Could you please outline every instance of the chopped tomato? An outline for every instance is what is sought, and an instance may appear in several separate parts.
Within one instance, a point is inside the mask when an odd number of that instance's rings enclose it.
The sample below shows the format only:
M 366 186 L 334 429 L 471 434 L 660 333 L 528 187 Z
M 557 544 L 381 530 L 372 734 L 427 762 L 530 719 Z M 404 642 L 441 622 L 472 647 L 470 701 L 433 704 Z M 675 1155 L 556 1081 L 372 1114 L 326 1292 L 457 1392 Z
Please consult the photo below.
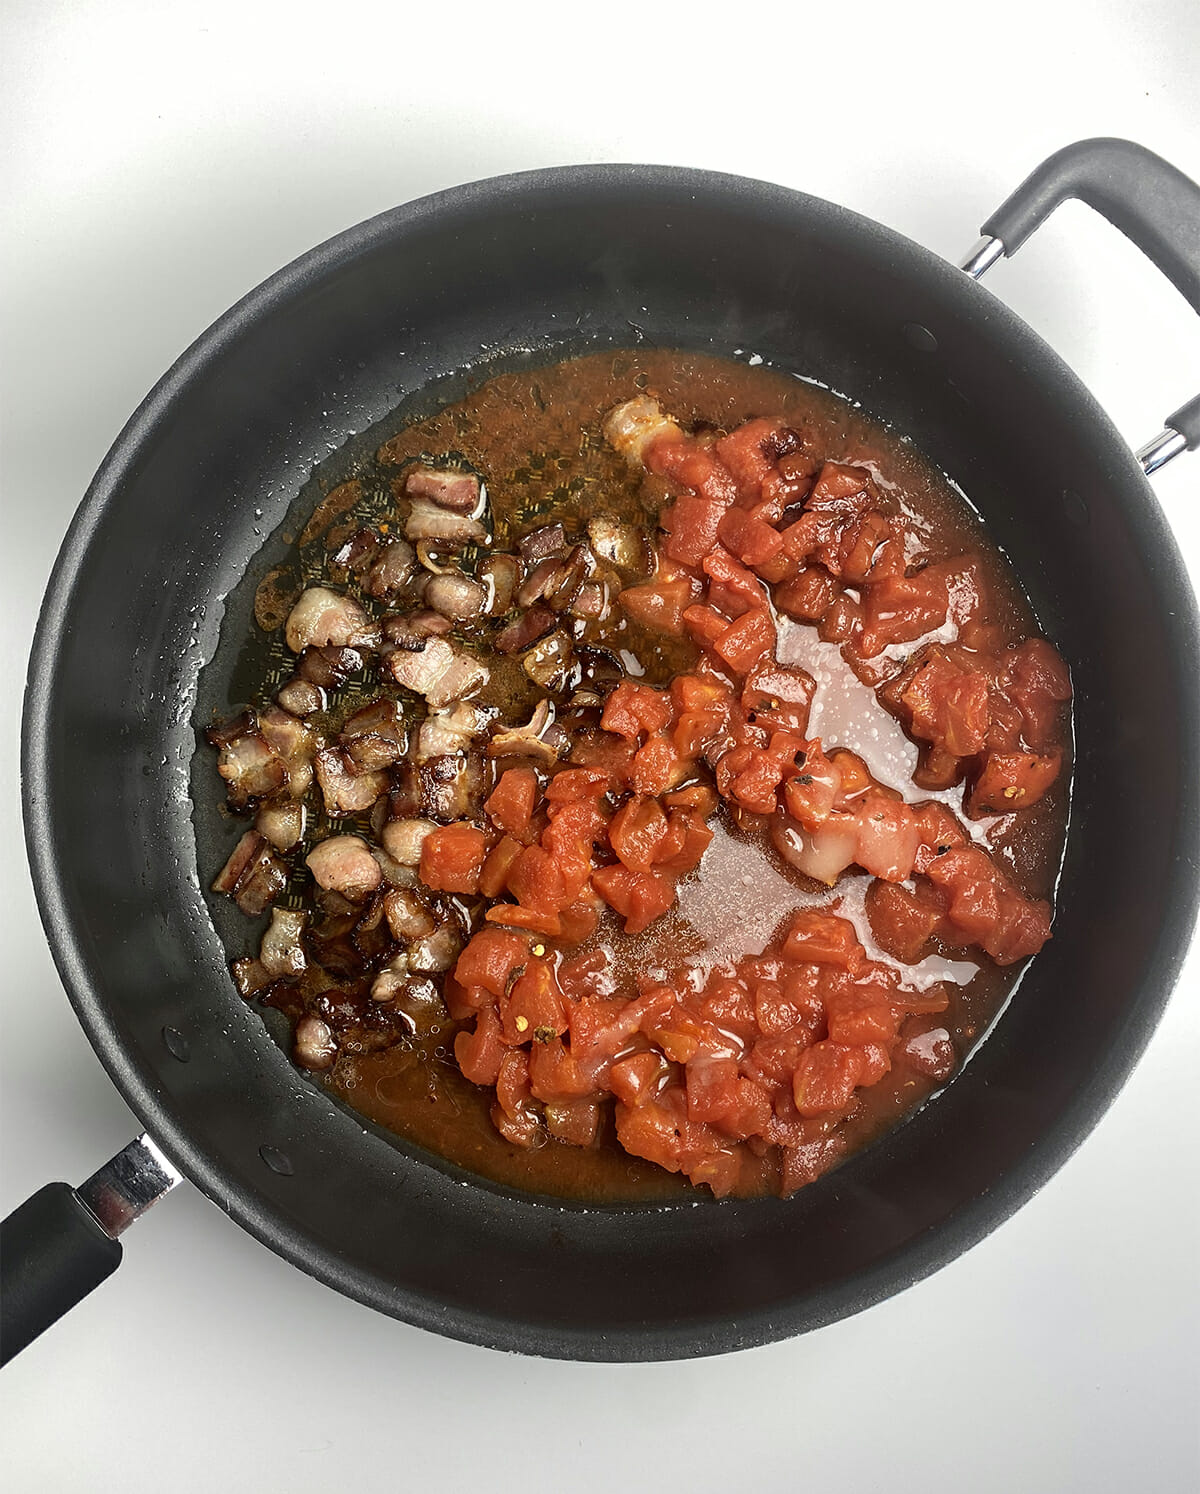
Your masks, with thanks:
M 852 972 L 860 966 L 865 956 L 851 923 L 847 920 L 817 909 L 806 909 L 797 914 L 791 924 L 783 949 L 784 958 L 791 961 L 828 965 Z
M 483 831 L 464 821 L 433 830 L 424 840 L 421 851 L 419 874 L 422 882 L 432 889 L 468 895 L 478 894 L 480 875 L 488 852 L 488 841 Z
M 747 566 L 752 568 L 768 562 L 783 550 L 783 541 L 777 530 L 764 520 L 753 516 L 738 508 L 731 508 L 724 513 L 718 531 L 720 542 Z
M 588 858 L 582 854 L 569 859 L 536 844 L 524 849 L 509 872 L 508 889 L 516 899 L 528 909 L 542 913 L 555 914 L 577 898 L 586 882 L 590 865 Z
M 473 1032 L 458 1032 L 454 1044 L 455 1058 L 463 1075 L 471 1083 L 482 1085 L 494 1085 L 499 1077 L 500 1068 L 505 1052 L 499 1019 L 494 1006 L 488 1005 L 479 1011 Z
M 611 778 L 608 772 L 597 766 L 582 767 L 561 769 L 551 778 L 546 791 L 546 799 L 551 804 L 567 804 L 580 800 L 592 800 L 603 798 L 611 786 Z
M 687 577 L 673 580 L 659 580 L 624 588 L 616 598 L 621 608 L 631 619 L 654 631 L 677 637 L 683 636 L 684 630 L 683 614 L 691 601 L 691 585 Z
M 680 758 L 671 739 L 665 736 L 657 736 L 650 739 L 634 756 L 631 774 L 631 784 L 635 793 L 642 795 L 658 795 L 664 792 L 675 782 L 679 781 L 677 774 L 680 764 Z
M 639 933 L 671 907 L 675 899 L 675 890 L 672 880 L 657 871 L 634 871 L 622 865 L 599 868 L 592 876 L 593 885 L 609 905 L 625 919 L 625 932 L 631 934 Z
M 694 640 L 702 647 L 712 647 L 723 634 L 729 625 L 727 618 L 710 606 L 693 604 L 684 610 L 683 621 Z
M 531 932 L 554 938 L 560 937 L 562 929 L 561 916 L 557 913 L 542 913 L 516 903 L 496 902 L 485 913 L 485 921 L 509 927 L 525 929 Z
M 733 479 L 712 445 L 686 437 L 681 439 L 656 441 L 646 455 L 646 462 L 649 469 L 697 491 L 710 501 L 726 506 L 735 500 L 737 492 Z
M 890 1044 L 895 1039 L 899 1018 L 887 998 L 887 992 L 875 987 L 852 986 L 833 995 L 826 1003 L 829 1040 L 846 1045 Z
M 748 612 L 727 626 L 714 645 L 715 652 L 740 674 L 748 673 L 766 654 L 773 652 L 775 645 L 775 627 L 767 610 L 756 609 Z
M 735 1058 L 698 1058 L 687 1065 L 686 1090 L 688 1116 L 693 1120 L 717 1121 L 737 1104 L 738 1065 Z
M 597 1088 L 593 1078 L 576 1059 L 572 1050 L 567 1048 L 559 1037 L 551 1037 L 548 1041 L 535 1040 L 530 1047 L 529 1058 L 530 1085 L 533 1097 L 543 1102 L 552 1103 L 592 1095 Z
M 531 766 L 509 768 L 502 773 L 495 788 L 485 804 L 485 810 L 498 829 L 518 838 L 524 838 L 528 833 L 538 792 L 537 775 Z
M 668 508 L 661 513 L 659 522 L 668 535 L 666 554 L 672 561 L 698 568 L 717 542 L 720 523 L 727 506 L 693 494 L 683 494 Z
M 713 839 L 713 832 L 704 824 L 701 811 L 685 809 L 672 809 L 668 816 L 668 834 L 659 850 L 659 862 L 662 869 L 675 875 L 682 875 L 699 865 L 705 852 Z
M 672 710 L 670 695 L 649 686 L 626 680 L 620 683 L 608 698 L 601 719 L 602 729 L 630 739 L 644 732 L 648 734 L 660 731 L 666 727 L 671 718 Z
M 874 880 L 867 889 L 865 906 L 875 940 L 886 951 L 907 964 L 915 964 L 921 959 L 928 941 L 939 928 L 944 912 L 944 903 L 939 892 L 921 880 L 915 890 Z
M 635 797 L 616 813 L 609 827 L 609 839 L 613 850 L 626 866 L 636 871 L 647 871 L 659 859 L 658 852 L 668 833 L 668 819 L 657 799 Z
M 481 896 L 492 898 L 498 897 L 504 890 L 512 867 L 524 848 L 521 842 L 507 833 L 489 853 L 480 873 L 478 890 Z
M 973 816 L 1011 813 L 1015 810 L 1029 808 L 1040 800 L 1058 778 L 1063 754 L 1057 748 L 1052 753 L 1042 755 L 1031 753 L 989 753 L 966 801 L 967 812 Z
M 505 1040 L 510 1043 L 528 1043 L 534 1040 L 547 1041 L 550 1036 L 559 1036 L 567 1030 L 567 1023 L 564 998 L 555 977 L 553 966 L 545 959 L 531 958 L 522 974 L 517 976 L 508 993 L 499 997 L 498 1010 Z
M 745 422 L 716 443 L 717 454 L 736 482 L 740 498 L 751 499 L 757 496 L 765 479 L 784 450 L 799 443 L 796 435 L 775 418 L 761 418 Z
M 776 589 L 774 599 L 777 610 L 800 620 L 815 623 L 821 619 L 839 593 L 837 582 L 822 566 L 811 566 L 802 569 L 796 577 Z
M 806 1049 L 794 1074 L 793 1091 L 795 1106 L 801 1116 L 812 1116 L 843 1109 L 851 1100 L 864 1071 L 865 1061 L 861 1048 L 823 1040 Z
M 653 1098 L 667 1078 L 669 1071 L 668 1065 L 660 1054 L 648 1051 L 631 1055 L 612 1065 L 609 1077 L 609 1086 L 619 1102 L 627 1106 L 635 1107 Z
M 498 929 L 485 928 L 476 933 L 466 945 L 459 957 L 454 970 L 455 979 L 464 987 L 482 986 L 495 997 L 503 995 L 514 971 L 524 968 L 530 957 L 530 941 L 524 937 Z

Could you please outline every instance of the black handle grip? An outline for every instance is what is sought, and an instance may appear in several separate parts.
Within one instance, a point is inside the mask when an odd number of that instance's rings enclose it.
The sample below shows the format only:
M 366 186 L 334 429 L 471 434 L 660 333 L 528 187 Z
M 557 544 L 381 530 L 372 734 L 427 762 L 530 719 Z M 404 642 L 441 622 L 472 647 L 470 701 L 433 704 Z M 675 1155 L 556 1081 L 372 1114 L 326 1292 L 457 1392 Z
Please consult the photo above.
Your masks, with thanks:
M 1200 314 L 1200 186 L 1153 152 L 1132 142 L 1112 137 L 1080 141 L 1057 152 L 1040 165 L 981 227 L 983 235 L 1001 240 L 1006 255 L 1012 255 L 1061 202 L 1074 198 L 1087 203 L 1131 239 L 1175 285 L 1193 308 Z M 1200 445 L 1200 399 L 1200 395 L 1171 415 L 1165 423 L 1184 437 L 1190 450 Z
M 5 1364 L 110 1275 L 120 1263 L 123 1251 L 120 1242 L 109 1237 L 70 1186 L 62 1182 L 46 1185 L 0 1223 L 0 1364 Z

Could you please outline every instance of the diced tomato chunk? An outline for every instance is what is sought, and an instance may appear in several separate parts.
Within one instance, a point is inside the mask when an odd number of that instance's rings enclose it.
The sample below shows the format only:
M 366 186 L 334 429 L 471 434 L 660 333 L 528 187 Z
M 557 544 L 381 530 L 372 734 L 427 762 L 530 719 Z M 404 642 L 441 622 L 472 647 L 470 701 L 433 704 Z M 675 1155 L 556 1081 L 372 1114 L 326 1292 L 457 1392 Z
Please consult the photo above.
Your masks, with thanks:
M 499 1077 L 500 1068 L 505 1052 L 499 1020 L 494 1006 L 490 1005 L 480 1009 L 473 1032 L 460 1031 L 455 1038 L 454 1051 L 460 1070 L 469 1082 L 480 1085 L 494 1085 Z
M 680 757 L 671 739 L 661 735 L 652 738 L 643 745 L 634 756 L 631 772 L 631 786 L 636 794 L 649 796 L 662 794 L 675 782 L 679 781 L 676 775 L 680 765 Z
M 684 565 L 698 567 L 717 543 L 720 523 L 727 507 L 694 494 L 683 494 L 668 508 L 661 513 L 659 522 L 668 534 L 666 553 L 670 559 Z
M 865 1062 L 861 1048 L 823 1040 L 806 1049 L 794 1074 L 793 1091 L 796 1108 L 801 1116 L 812 1116 L 843 1109 L 851 1100 L 864 1072 Z
M 633 1108 L 653 1098 L 669 1073 L 668 1065 L 660 1054 L 648 1051 L 631 1055 L 612 1065 L 609 1076 L 609 1087 L 621 1103 Z
M 527 834 L 538 794 L 538 780 L 534 769 L 525 765 L 504 770 L 485 805 L 485 810 L 497 828 L 514 837 L 521 838 Z
M 593 885 L 609 905 L 625 919 L 625 932 L 631 934 L 639 933 L 671 907 L 675 899 L 675 888 L 670 878 L 657 871 L 634 871 L 622 865 L 599 868 L 593 875 Z
M 745 674 L 775 647 L 775 629 L 769 613 L 756 608 L 728 625 L 714 645 L 715 652 L 739 673 Z
M 668 833 L 667 817 L 657 799 L 634 797 L 616 813 L 609 827 L 609 839 L 613 850 L 626 866 L 636 871 L 647 871 L 658 858 L 657 854 Z
M 482 986 L 495 997 L 503 995 L 514 970 L 524 967 L 530 957 L 530 942 L 527 938 L 499 929 L 485 928 L 474 934 L 461 953 L 454 969 L 455 979 L 464 987 Z
M 524 971 L 514 981 L 509 992 L 498 999 L 498 1010 L 505 1040 L 510 1043 L 527 1043 L 533 1040 L 546 1041 L 552 1036 L 559 1036 L 567 1030 L 565 1000 L 555 977 L 553 966 L 545 959 L 531 958 Z
M 826 965 L 852 972 L 860 967 L 865 956 L 851 923 L 847 920 L 817 909 L 806 909 L 797 914 L 790 927 L 783 949 L 784 958 L 791 961 Z
M 729 625 L 728 619 L 723 616 L 711 606 L 694 604 L 686 608 L 682 616 L 686 627 L 696 642 L 703 647 L 712 647 L 724 633 Z
M 939 892 L 921 880 L 915 890 L 874 880 L 868 887 L 865 906 L 876 942 L 886 951 L 907 964 L 915 964 L 921 959 L 928 941 L 940 926 L 944 911 L 944 903 Z
M 635 737 L 643 732 L 648 734 L 660 731 L 666 727 L 671 718 L 672 708 L 670 696 L 649 686 L 626 680 L 620 683 L 608 698 L 601 719 L 601 728 L 627 738 Z
M 468 895 L 478 894 L 480 875 L 488 852 L 488 841 L 483 831 L 467 822 L 457 822 L 433 831 L 424 840 L 421 851 L 419 874 L 422 882 L 432 889 Z
M 603 798 L 611 786 L 611 775 L 599 765 L 561 769 L 553 775 L 547 787 L 546 798 L 550 804 L 557 805 Z
M 687 1065 L 686 1086 L 688 1116 L 693 1120 L 717 1121 L 735 1106 L 737 1099 L 738 1064 L 735 1058 L 701 1058 L 693 1061 Z
M 752 568 L 769 561 L 783 549 L 783 542 L 777 530 L 764 520 L 753 516 L 738 508 L 731 508 L 723 515 L 718 532 L 721 543 L 746 565 Z
M 653 631 L 681 638 L 684 632 L 683 612 L 691 603 L 691 585 L 687 577 L 673 580 L 658 580 L 624 588 L 616 598 L 621 608 L 632 620 Z
M 853 986 L 834 994 L 826 1004 L 829 1040 L 846 1045 L 890 1044 L 895 1038 L 900 1016 L 893 1011 L 886 992 L 874 987 Z
M 483 897 L 494 898 L 500 895 L 506 887 L 508 876 L 515 861 L 521 854 L 524 848 L 521 842 L 506 834 L 489 853 L 481 871 L 479 879 L 479 892 Z
M 1046 754 L 1016 752 L 1008 753 L 989 753 L 967 799 L 967 812 L 973 816 L 1010 813 L 1016 810 L 1028 808 L 1040 800 L 1057 779 L 1061 768 L 1062 752 L 1057 749 Z

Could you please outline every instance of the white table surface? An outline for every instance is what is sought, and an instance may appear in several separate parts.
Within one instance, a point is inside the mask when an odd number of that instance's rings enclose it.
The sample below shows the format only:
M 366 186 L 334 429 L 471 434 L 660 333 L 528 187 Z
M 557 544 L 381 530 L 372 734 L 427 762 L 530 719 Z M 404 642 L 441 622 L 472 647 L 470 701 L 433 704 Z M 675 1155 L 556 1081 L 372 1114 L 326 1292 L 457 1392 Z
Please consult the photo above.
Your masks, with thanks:
M 3 215 L 3 639 L 15 702 L 44 581 L 75 505 L 126 415 L 179 352 L 243 291 L 317 241 L 395 203 L 440 187 L 514 169 L 578 161 L 637 160 L 710 166 L 774 180 L 845 203 L 954 258 L 975 240 L 978 224 L 1038 160 L 1072 139 L 1114 133 L 1145 143 L 1200 178 L 1200 9 L 1193 0 L 1013 0 L 1002 6 L 759 4 L 753 7 L 615 6 L 437 5 L 7 0 L 2 10 Z M 126 1236 L 126 1262 L 114 1278 L 7 1370 L 0 1381 L 0 1481 L 15 1494 L 69 1490 L 495 1489 L 598 1490 L 660 1481 L 695 1491 L 761 1488 L 1191 1491 L 1198 1481 L 1200 961 L 1194 952 L 1168 1013 L 1128 1086 L 1078 1154 L 1018 1216 L 937 1276 L 867 1313 L 802 1339 L 728 1357 L 649 1367 L 567 1365 L 508 1357 L 424 1335 L 340 1298 L 276 1258 L 185 1185 Z M 79 1182 L 138 1129 L 75 1025 L 38 923 L 20 838 L 16 708 L 0 730 L 0 934 L 7 957 L 0 1052 L 0 1213 L 52 1177 Z M 1121 236 L 1072 204 L 988 283 L 1067 356 L 1135 444 L 1200 385 L 1200 323 Z M 1155 484 L 1196 577 L 1200 577 L 1200 455 L 1178 460 Z

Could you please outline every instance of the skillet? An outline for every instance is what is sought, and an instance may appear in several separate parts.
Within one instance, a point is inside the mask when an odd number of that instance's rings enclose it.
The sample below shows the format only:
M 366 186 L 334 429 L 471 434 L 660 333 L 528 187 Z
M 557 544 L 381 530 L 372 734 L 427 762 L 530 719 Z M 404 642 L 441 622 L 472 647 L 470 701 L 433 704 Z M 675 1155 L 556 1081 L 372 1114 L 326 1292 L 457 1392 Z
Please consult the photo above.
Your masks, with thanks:
M 768 184 L 701 171 L 639 166 L 570 167 L 485 181 L 410 203 L 334 238 L 254 290 L 189 348 L 131 418 L 85 496 L 50 579 L 29 668 L 23 739 L 25 829 L 41 914 L 64 983 L 90 1041 L 147 1132 L 79 1189 L 51 1183 L 4 1221 L 2 1353 L 9 1357 L 117 1266 L 122 1228 L 184 1176 L 278 1253 L 345 1294 L 413 1324 L 484 1345 L 576 1359 L 644 1360 L 729 1351 L 809 1330 L 871 1305 L 950 1261 L 1029 1199 L 1095 1124 L 1147 1042 L 1183 956 L 1197 900 L 1200 664 L 1195 599 L 1145 474 L 1200 441 L 1200 398 L 1181 408 L 1137 457 L 1053 350 L 975 281 L 1069 196 L 1091 203 L 1143 248 L 1200 312 L 1200 189 L 1156 156 L 1125 141 L 1072 145 L 1042 165 L 995 214 L 962 269 L 847 209 Z M 350 461 L 390 410 L 432 388 L 452 399 L 475 372 L 644 342 L 724 354 L 751 348 L 776 367 L 821 379 L 906 433 L 969 493 L 1025 584 L 1044 630 L 1071 665 L 1077 694 L 1074 796 L 1053 940 L 1031 965 L 1001 1022 L 948 1091 L 889 1136 L 793 1199 L 586 1207 L 503 1191 L 371 1131 L 298 1072 L 228 979 L 220 916 L 204 891 L 237 834 L 216 812 L 217 785 L 196 731 L 235 697 L 234 662 L 249 625 L 243 576 L 280 553 L 300 474 Z

